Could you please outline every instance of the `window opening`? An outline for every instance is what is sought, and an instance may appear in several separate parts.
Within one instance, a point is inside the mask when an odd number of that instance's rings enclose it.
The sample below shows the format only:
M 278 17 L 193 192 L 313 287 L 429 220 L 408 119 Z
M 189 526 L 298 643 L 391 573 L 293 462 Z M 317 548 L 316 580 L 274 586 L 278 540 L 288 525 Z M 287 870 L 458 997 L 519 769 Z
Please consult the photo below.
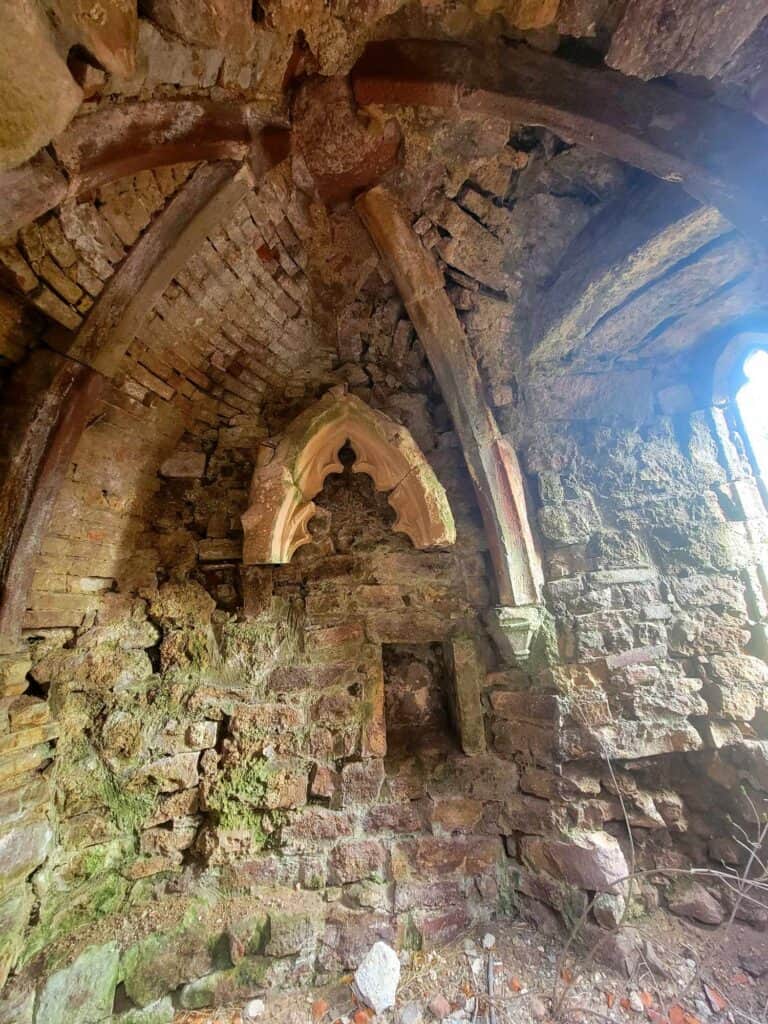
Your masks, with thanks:
M 768 350 L 760 349 L 750 353 L 743 362 L 743 374 L 746 379 L 736 396 L 737 404 L 759 473 L 763 480 L 768 482 Z

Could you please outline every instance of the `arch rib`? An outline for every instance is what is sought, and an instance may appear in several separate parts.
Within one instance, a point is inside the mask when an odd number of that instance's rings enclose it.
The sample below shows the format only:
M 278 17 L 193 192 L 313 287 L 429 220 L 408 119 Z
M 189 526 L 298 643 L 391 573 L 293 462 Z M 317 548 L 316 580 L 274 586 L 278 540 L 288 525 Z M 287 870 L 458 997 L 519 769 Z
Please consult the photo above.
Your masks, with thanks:
M 768 128 L 755 118 L 710 102 L 694 99 L 664 85 L 642 82 L 605 69 L 585 68 L 522 46 L 484 47 L 481 52 L 460 44 L 413 40 L 370 43 L 351 75 L 358 104 L 429 106 L 500 116 L 514 123 L 546 127 L 570 143 L 577 143 L 623 161 L 667 181 L 677 182 L 696 199 L 715 206 L 743 233 L 768 247 L 768 201 L 763 184 L 768 176 Z
M 514 450 L 503 437 L 484 396 L 482 382 L 464 330 L 444 288 L 443 280 L 433 256 L 423 248 L 391 194 L 379 185 L 359 198 L 356 206 L 381 255 L 387 263 L 437 379 L 461 441 L 467 465 L 475 487 L 494 564 L 500 603 L 505 606 L 537 604 L 540 598 L 541 568 L 528 521 L 522 475 Z

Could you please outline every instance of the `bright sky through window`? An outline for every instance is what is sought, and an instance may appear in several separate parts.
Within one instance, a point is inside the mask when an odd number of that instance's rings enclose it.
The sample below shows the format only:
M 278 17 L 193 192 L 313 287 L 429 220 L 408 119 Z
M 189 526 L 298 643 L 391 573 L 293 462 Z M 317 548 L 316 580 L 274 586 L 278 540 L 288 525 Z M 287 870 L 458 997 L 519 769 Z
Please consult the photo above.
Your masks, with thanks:
M 737 401 L 761 475 L 768 482 L 768 351 L 758 350 L 748 356 L 744 364 L 744 373 L 747 380 L 737 394 Z

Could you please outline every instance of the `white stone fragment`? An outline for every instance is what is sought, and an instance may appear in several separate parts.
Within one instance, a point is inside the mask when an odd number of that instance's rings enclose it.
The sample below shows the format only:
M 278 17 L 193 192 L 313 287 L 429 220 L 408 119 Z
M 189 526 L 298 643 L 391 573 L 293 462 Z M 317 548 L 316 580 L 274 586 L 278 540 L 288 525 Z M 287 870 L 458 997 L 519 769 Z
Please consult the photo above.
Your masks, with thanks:
M 265 1004 L 264 1000 L 256 998 L 249 1001 L 244 1007 L 242 1011 L 242 1016 L 243 1024 L 251 1024 L 259 1018 L 263 1016 L 265 1012 Z
M 396 953 L 386 942 L 379 941 L 374 944 L 356 970 L 354 978 L 357 991 L 364 1002 L 378 1015 L 395 1004 L 395 999 L 400 977 L 400 963 Z

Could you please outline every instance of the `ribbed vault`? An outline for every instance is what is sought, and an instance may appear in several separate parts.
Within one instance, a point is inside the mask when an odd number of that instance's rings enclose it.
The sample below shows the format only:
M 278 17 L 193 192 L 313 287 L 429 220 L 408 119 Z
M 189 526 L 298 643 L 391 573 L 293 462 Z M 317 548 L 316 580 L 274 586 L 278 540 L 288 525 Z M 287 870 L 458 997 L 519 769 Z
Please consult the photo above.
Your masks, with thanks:
M 376 3 L 336 10 L 325 4 L 107 0 L 98 26 L 78 6 L 25 0 L 10 27 L 27 41 L 14 72 L 0 42 L 0 104 L 25 80 L 29 101 L 10 141 L 0 124 L 0 369 L 5 390 L 0 426 L 0 788 L 19 796 L 18 821 L 0 821 L 0 919 L 11 921 L 0 961 L 42 1015 L 53 1001 L 38 956 L 50 945 L 96 941 L 101 913 L 115 925 L 102 976 L 124 979 L 101 1019 L 172 997 L 182 1007 L 284 982 L 297 963 L 332 976 L 353 968 L 374 935 L 395 943 L 413 928 L 426 945 L 498 913 L 513 889 L 570 914 L 587 891 L 614 898 L 614 879 L 590 873 L 595 864 L 624 864 L 624 828 L 642 830 L 632 854 L 650 878 L 659 848 L 687 864 L 721 863 L 729 819 L 745 823 L 764 790 L 768 726 L 766 497 L 724 378 L 731 381 L 740 346 L 768 323 L 764 5 L 677 1 L 638 31 L 643 3 Z M 184 957 L 120 915 L 152 893 L 178 898 Z M 192 935 L 186 915 L 215 890 L 229 932 Z M 244 938 L 236 901 L 263 900 L 268 886 L 276 902 Z M 394 754 L 386 739 L 391 726 L 413 746 Z M 358 459 L 351 468 L 337 456 L 347 441 Z M 35 57 L 46 70 L 33 90 Z

